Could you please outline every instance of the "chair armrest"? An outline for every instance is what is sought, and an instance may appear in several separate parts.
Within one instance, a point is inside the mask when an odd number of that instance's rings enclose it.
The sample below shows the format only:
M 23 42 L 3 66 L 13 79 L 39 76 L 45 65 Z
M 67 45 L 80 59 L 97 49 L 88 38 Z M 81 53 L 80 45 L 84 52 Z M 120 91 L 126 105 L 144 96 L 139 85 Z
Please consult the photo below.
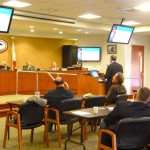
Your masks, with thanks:
M 50 108 L 47 104 L 45 107 L 45 119 L 48 123 L 49 122 L 56 124 L 59 123 L 59 110 L 54 108 Z M 50 118 L 49 117 L 48 113 L 50 112 L 48 111 L 53 111 L 55 113 L 56 119 Z
M 13 110 L 14 111 L 8 111 L 7 114 L 6 119 L 7 117 L 7 122 L 14 124 L 21 122 L 20 121 L 20 115 L 17 111 Z
M 101 149 L 99 148 L 104 149 L 102 148 L 109 150 L 113 150 L 111 149 L 116 150 L 117 150 L 116 139 L 116 134 L 110 130 L 106 129 L 99 129 L 98 140 L 98 149 Z M 102 137 L 103 133 L 104 133 L 108 134 L 111 138 L 112 146 L 114 148 L 110 148 L 109 146 L 102 144 Z

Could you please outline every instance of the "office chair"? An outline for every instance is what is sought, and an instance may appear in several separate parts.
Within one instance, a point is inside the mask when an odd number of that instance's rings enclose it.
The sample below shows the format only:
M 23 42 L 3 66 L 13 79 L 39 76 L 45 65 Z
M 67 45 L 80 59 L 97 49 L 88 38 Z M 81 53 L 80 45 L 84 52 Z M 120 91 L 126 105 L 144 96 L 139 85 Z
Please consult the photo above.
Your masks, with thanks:
M 107 129 L 100 129 L 99 131 L 98 146 L 98 150 L 136 150 L 145 150 L 146 146 L 150 143 L 150 129 L 149 131 L 150 123 L 150 117 L 141 117 L 137 118 L 125 118 L 120 120 L 117 125 L 116 132 L 116 133 L 113 132 Z M 112 147 L 110 147 L 104 144 L 102 144 L 102 136 L 103 134 L 107 134 L 110 135 L 112 144 Z
M 46 143 L 46 147 L 50 146 L 49 145 L 48 140 L 48 133 L 47 122 L 45 121 L 44 112 L 44 107 L 41 106 L 33 102 L 28 102 L 23 103 L 20 108 L 18 112 L 16 111 L 11 111 L 7 112 L 6 121 L 4 136 L 3 144 L 3 148 L 7 148 L 6 147 L 7 134 L 10 127 L 16 128 L 18 131 L 18 138 L 19 150 L 22 150 L 22 130 L 31 129 L 31 133 L 30 142 L 34 142 L 33 141 L 34 128 L 40 127 L 40 126 L 44 125 L 44 140 Z
M 107 99 L 106 98 L 105 96 L 92 96 L 94 97 L 90 97 L 86 99 L 84 104 L 84 108 L 91 108 L 95 106 L 104 106 L 104 104 L 105 104 Z M 91 121 L 91 131 L 95 131 L 94 132 L 96 131 L 97 124 L 98 126 L 99 119 L 95 119 Z
M 71 99 L 66 99 L 61 101 L 59 105 L 58 109 L 54 108 L 46 107 L 46 111 L 44 112 L 46 112 L 45 117 L 46 115 L 46 122 L 50 122 L 56 125 L 57 129 L 58 143 L 59 147 L 61 147 L 61 137 L 60 128 L 60 124 L 64 125 L 68 125 L 69 123 L 68 117 L 63 114 L 64 111 L 68 111 L 72 110 L 81 109 L 82 101 L 81 99 L 77 98 L 69 98 Z M 71 130 L 72 132 L 73 123 L 75 123 L 79 121 L 79 119 L 77 118 L 71 118 L 70 123 L 71 121 L 71 126 L 67 126 L 67 132 L 69 129 L 69 131 Z M 50 118 L 48 113 L 51 113 L 49 112 L 54 112 L 55 114 L 55 118 Z M 69 133 L 68 131 L 67 133 Z
M 129 95 L 127 94 L 120 94 L 122 95 L 117 95 L 116 97 L 112 102 L 112 104 L 115 104 L 119 101 L 127 101 Z

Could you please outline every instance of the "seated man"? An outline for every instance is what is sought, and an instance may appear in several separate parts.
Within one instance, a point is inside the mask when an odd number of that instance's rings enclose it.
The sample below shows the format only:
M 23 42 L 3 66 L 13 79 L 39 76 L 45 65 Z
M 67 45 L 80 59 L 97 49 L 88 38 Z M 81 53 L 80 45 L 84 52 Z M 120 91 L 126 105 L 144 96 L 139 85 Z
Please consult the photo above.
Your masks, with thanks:
M 53 70 L 59 70 L 59 68 L 57 68 L 57 66 L 56 62 L 52 62 L 50 69 Z
M 11 70 L 11 69 L 8 65 L 7 67 L 7 62 L 5 61 L 3 61 L 1 66 L 1 70 Z
M 55 78 L 54 82 L 56 86 L 56 89 L 52 90 L 50 90 L 45 94 L 43 98 L 47 99 L 48 105 L 53 108 L 58 108 L 59 105 L 61 101 L 62 100 L 70 98 L 73 98 L 74 97 L 74 93 L 73 92 L 68 90 L 64 88 L 64 82 L 62 77 L 56 77 L 56 80 Z M 49 129 L 47 130 L 52 131 L 52 124 L 49 123 Z M 50 114 L 49 113 L 50 117 L 55 117 L 54 114 Z
M 108 129 L 114 132 L 115 132 L 117 124 L 121 119 L 129 117 L 150 117 L 150 89 L 146 87 L 141 87 L 137 92 L 136 100 L 134 102 L 126 101 L 119 101 L 116 105 L 114 109 L 104 118 L 100 125 L 100 128 L 103 128 Z M 102 138 L 104 144 L 111 146 L 110 138 L 109 136 L 105 134 Z
M 112 104 L 113 104 L 113 102 L 115 99 L 117 95 L 126 94 L 127 92 L 125 86 L 123 85 L 122 84 L 124 80 L 124 78 L 123 73 L 119 72 L 118 72 L 113 76 L 112 80 L 113 86 L 112 84 L 107 93 L 106 99 L 107 97 L 107 102 L 105 103 Z
M 33 71 L 35 70 L 35 67 L 31 65 L 31 62 L 26 62 L 26 64 L 27 65 L 23 66 L 23 70 L 26 71 L 30 71 L 28 70 Z

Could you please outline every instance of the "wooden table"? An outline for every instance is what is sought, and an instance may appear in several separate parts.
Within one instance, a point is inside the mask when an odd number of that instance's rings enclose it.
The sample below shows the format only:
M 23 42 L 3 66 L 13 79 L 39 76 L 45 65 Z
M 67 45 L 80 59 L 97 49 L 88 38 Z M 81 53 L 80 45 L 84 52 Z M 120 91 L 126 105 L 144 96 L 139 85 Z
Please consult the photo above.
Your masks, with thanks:
M 68 141 L 78 144 L 82 145 L 84 150 L 86 149 L 84 143 L 84 131 L 83 133 L 84 129 L 83 130 L 84 126 L 84 125 L 86 121 L 84 120 L 96 119 L 105 117 L 111 110 L 107 108 L 113 107 L 114 106 L 107 107 L 109 106 L 103 106 L 99 107 L 98 113 L 94 113 L 93 110 L 93 108 L 80 109 L 78 110 L 68 111 L 62 112 L 69 117 L 67 118 L 70 119 L 72 117 L 79 117 L 77 118 L 81 119 L 81 127 L 80 142 L 78 143 L 74 141 L 71 141 L 70 138 L 70 134 L 71 136 L 70 132 L 72 131 L 68 130 L 69 133 L 66 135 L 68 135 L 68 139 L 65 141 L 65 145 L 64 149 L 66 150 L 67 148 L 67 143 Z
M 10 110 L 12 110 L 13 106 L 15 106 L 19 107 L 23 102 L 23 100 L 18 100 L 20 101 L 11 101 L 6 103 L 10 106 Z

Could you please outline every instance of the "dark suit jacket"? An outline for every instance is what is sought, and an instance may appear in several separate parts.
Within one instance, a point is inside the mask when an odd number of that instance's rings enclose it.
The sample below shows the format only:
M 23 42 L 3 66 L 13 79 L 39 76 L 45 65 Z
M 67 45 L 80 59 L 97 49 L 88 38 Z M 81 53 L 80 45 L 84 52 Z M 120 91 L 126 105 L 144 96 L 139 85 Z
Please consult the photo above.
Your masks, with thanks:
M 74 97 L 74 93 L 73 92 L 66 89 L 62 87 L 57 87 L 56 89 L 48 91 L 44 96 L 43 98 L 47 99 L 48 103 L 49 106 L 50 104 L 50 107 L 57 108 L 58 108 L 59 105 L 61 101 L 62 100 L 70 98 L 73 98 Z
M 23 66 L 23 70 L 29 71 L 27 70 L 34 71 L 35 69 L 35 67 L 34 66 L 30 66 L 28 69 L 28 66 Z
M 106 71 L 105 78 L 107 78 L 106 89 L 107 92 L 109 88 L 112 84 L 112 77 L 118 72 L 122 72 L 123 74 L 123 70 L 122 65 L 121 65 L 116 62 L 112 62 L 114 63 L 111 63 L 108 67 Z
M 107 128 L 113 131 L 115 131 L 117 123 L 118 123 L 118 121 L 124 118 L 131 117 L 144 117 L 149 116 L 150 118 L 150 101 L 149 103 L 145 103 L 138 101 L 133 102 L 125 101 L 119 101 L 114 109 L 104 118 L 104 122 L 105 122 Z
M 51 108 L 55 108 L 57 109 L 59 105 L 62 100 L 72 98 L 74 97 L 74 93 L 73 92 L 68 90 L 63 87 L 57 87 L 56 89 L 48 91 L 44 96 L 43 98 L 47 99 L 47 103 Z M 54 112 L 50 111 L 49 113 L 49 117 L 54 118 L 55 118 L 55 116 Z

